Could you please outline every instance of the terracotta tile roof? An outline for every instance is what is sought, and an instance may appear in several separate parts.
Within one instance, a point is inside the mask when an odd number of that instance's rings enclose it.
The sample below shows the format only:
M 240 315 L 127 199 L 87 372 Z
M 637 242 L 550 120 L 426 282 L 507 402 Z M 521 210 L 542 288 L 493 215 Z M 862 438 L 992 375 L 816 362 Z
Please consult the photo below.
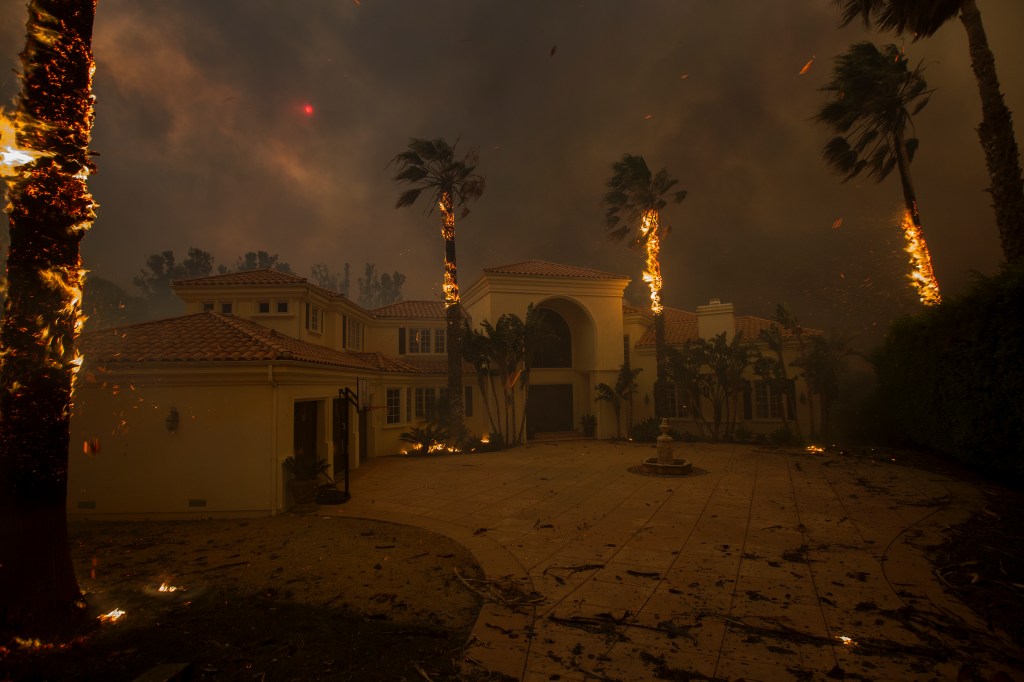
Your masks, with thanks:
M 431 319 L 442 321 L 446 319 L 446 310 L 443 301 L 401 301 L 368 311 L 375 317 L 382 318 L 404 318 Z M 461 317 L 469 319 L 463 308 Z
M 335 350 L 298 340 L 244 319 L 213 312 L 205 312 L 185 316 L 83 334 L 80 343 L 82 353 L 88 363 L 145 362 L 197 362 L 294 361 L 372 371 L 417 371 L 415 367 L 371 353 L 355 353 Z
M 176 280 L 172 282 L 172 287 L 204 287 L 227 286 L 263 286 L 304 285 L 328 298 L 340 298 L 348 300 L 344 295 L 319 286 L 309 282 L 307 278 L 271 268 L 265 268 L 207 276 L 183 280 Z
M 632 279 L 625 275 L 611 273 L 569 265 L 559 264 L 538 260 L 530 260 L 519 263 L 483 269 L 485 274 L 493 274 L 531 275 L 538 276 L 579 278 L 590 279 Z
M 349 354 L 357 356 L 362 360 L 373 365 L 381 371 L 390 372 L 406 372 L 419 373 L 423 371 L 412 363 L 387 356 L 379 352 L 350 352 Z
M 680 345 L 691 339 L 697 338 L 697 317 L 695 313 L 668 307 L 664 307 L 665 321 L 666 343 L 670 345 Z M 655 347 L 655 330 L 652 322 L 651 326 L 647 329 L 641 339 L 637 341 L 636 347 Z
M 413 366 L 420 372 L 430 374 L 447 374 L 448 368 L 447 357 L 444 355 L 407 355 L 402 357 L 403 362 Z M 462 362 L 463 372 L 465 381 L 475 376 L 475 370 L 470 363 Z
M 666 343 L 670 345 L 681 345 L 687 341 L 698 337 L 697 314 L 666 307 Z M 758 341 L 761 330 L 769 328 L 773 324 L 772 320 L 750 316 L 736 316 L 736 331 L 741 332 L 745 341 Z M 636 347 L 655 347 L 655 332 L 653 322 L 636 345 Z M 814 335 L 822 333 L 813 329 L 805 328 L 803 332 L 807 335 Z M 793 334 L 783 329 L 781 334 L 784 339 L 793 338 Z
M 650 317 L 649 308 L 643 308 L 626 303 L 624 303 L 622 307 L 623 313 L 625 315 L 634 314 L 638 314 L 642 315 L 646 317 Z
M 174 286 L 204 286 L 227 285 L 265 285 L 300 284 L 309 283 L 306 278 L 293 274 L 270 268 L 266 268 L 221 274 L 174 281 Z

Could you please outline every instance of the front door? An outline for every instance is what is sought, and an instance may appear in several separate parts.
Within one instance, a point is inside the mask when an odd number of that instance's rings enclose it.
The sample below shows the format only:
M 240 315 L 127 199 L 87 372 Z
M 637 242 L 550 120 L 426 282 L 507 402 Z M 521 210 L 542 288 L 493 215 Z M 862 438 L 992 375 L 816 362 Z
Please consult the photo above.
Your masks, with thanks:
M 293 446 L 296 459 L 316 460 L 317 454 L 317 401 L 301 401 L 294 404 L 294 435 Z
M 530 385 L 527 412 L 527 427 L 534 432 L 545 432 L 570 431 L 574 430 L 573 417 L 573 388 L 571 384 L 554 384 L 550 385 Z

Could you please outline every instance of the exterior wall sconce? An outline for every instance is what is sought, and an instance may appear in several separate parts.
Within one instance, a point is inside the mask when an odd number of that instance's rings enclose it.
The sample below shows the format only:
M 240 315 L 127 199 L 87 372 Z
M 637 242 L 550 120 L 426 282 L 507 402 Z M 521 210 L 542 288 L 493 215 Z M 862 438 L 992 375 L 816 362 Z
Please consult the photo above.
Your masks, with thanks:
M 172 434 L 176 432 L 178 428 L 180 419 L 179 414 L 175 407 L 172 407 L 165 421 L 167 430 Z

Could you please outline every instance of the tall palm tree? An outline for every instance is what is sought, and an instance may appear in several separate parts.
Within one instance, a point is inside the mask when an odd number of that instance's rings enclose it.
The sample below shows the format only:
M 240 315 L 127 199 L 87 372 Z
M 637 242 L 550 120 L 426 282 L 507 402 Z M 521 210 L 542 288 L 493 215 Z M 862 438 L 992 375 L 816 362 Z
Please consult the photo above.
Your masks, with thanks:
M 941 26 L 956 18 L 960 19 L 967 33 L 971 64 L 978 86 L 982 108 L 982 123 L 977 127 L 990 179 L 992 197 L 1004 257 L 1009 263 L 1024 261 L 1024 184 L 1011 113 L 1005 103 L 996 72 L 994 55 L 989 47 L 982 19 L 975 0 L 832 0 L 840 10 L 844 27 L 858 17 L 882 30 L 895 30 L 897 34 L 912 33 L 914 40 L 933 35 Z
M 606 225 L 610 239 L 621 241 L 628 238 L 631 246 L 643 246 L 646 253 L 646 267 L 643 275 L 651 293 L 651 308 L 655 324 L 656 373 L 654 392 L 655 416 L 659 419 L 668 416 L 665 390 L 667 383 L 667 366 L 664 311 L 662 301 L 662 278 L 660 264 L 660 242 L 669 231 L 669 226 L 661 224 L 660 215 L 670 199 L 678 204 L 688 195 L 685 190 L 670 191 L 679 181 L 670 177 L 664 168 L 653 175 L 642 156 L 626 154 L 612 165 L 612 176 L 607 182 L 607 190 L 603 202 L 606 208 Z
M 412 188 L 402 192 L 396 203 L 396 208 L 412 206 L 425 191 L 429 198 L 427 213 L 431 214 L 436 205 L 442 216 L 441 234 L 444 242 L 444 271 L 443 288 L 446 313 L 448 372 L 448 394 L 453 422 L 452 431 L 458 438 L 463 432 L 462 367 L 461 339 L 462 325 L 460 298 L 457 280 L 455 241 L 456 210 L 460 210 L 460 218 L 469 215 L 468 203 L 482 196 L 485 186 L 485 178 L 475 172 L 478 159 L 476 150 L 471 150 L 461 159 L 456 158 L 455 145 L 449 145 L 443 138 L 429 139 L 411 138 L 407 149 L 395 156 L 392 162 L 396 165 L 397 171 L 393 178 L 396 182 L 413 184 Z
M 81 295 L 84 272 L 79 250 L 80 241 L 95 219 L 95 205 L 85 183 L 93 167 L 88 150 L 93 119 L 91 39 L 97 0 L 32 0 L 29 4 L 26 45 L 22 57 L 21 91 L 17 100 L 14 144 L 33 158 L 21 167 L 8 184 L 10 238 L 7 273 L 8 288 L 0 334 L 0 519 L 0 630 L 25 633 L 62 626 L 83 614 L 80 589 L 74 574 L 68 542 L 66 511 L 70 419 L 74 378 L 82 360 L 75 349 L 82 324 Z
M 815 117 L 837 133 L 825 146 L 823 155 L 827 163 L 848 180 L 863 172 L 880 183 L 895 169 L 899 171 L 905 208 L 903 228 L 909 243 L 907 249 L 913 258 L 914 270 L 911 278 L 923 304 L 939 303 L 939 292 L 922 232 L 917 199 L 910 173 L 910 165 L 919 142 L 913 135 L 913 116 L 927 104 L 930 92 L 922 75 L 922 66 L 909 70 L 907 59 L 895 45 L 886 45 L 880 50 L 870 41 L 853 44 L 847 52 L 836 57 L 832 80 L 822 89 L 831 95 Z

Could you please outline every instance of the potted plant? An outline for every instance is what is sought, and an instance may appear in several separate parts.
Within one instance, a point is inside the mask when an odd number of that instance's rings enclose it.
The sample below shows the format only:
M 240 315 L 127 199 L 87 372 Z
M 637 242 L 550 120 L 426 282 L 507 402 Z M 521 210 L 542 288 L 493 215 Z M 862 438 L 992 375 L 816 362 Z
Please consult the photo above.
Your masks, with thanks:
M 584 437 L 592 437 L 595 435 L 597 423 L 597 419 L 595 415 L 591 414 L 586 414 L 581 417 L 581 426 Z
M 328 467 L 327 459 L 319 459 L 314 456 L 306 456 L 298 455 L 289 457 L 284 462 L 284 469 L 292 476 L 288 483 L 294 506 L 300 508 L 307 508 L 315 506 L 317 494 L 319 489 L 319 478 L 321 474 L 326 474 Z

